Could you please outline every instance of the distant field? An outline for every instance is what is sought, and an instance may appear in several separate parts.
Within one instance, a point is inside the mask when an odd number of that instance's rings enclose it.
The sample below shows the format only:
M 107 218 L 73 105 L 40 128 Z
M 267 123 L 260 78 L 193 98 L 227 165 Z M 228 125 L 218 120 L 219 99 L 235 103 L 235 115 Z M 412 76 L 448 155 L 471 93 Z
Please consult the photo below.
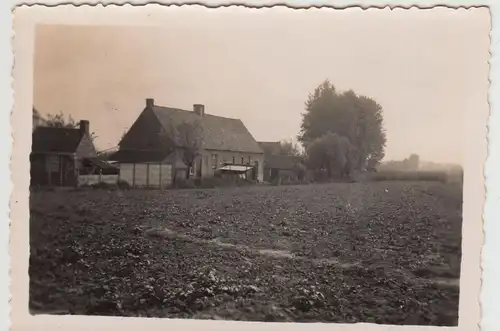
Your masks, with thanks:
M 463 183 L 463 174 L 459 172 L 433 171 L 402 171 L 386 170 L 382 170 L 377 172 L 369 174 L 369 179 L 376 181 L 439 181 L 445 183 Z
M 382 181 L 366 183 L 287 186 L 249 187 L 214 190 L 144 191 L 137 190 L 123 191 L 88 190 L 32 193 L 30 228 L 31 251 L 30 266 L 30 306 L 33 312 L 161 317 L 310 322 L 369 322 L 391 324 L 457 325 L 461 244 L 461 213 L 462 193 L 459 185 L 437 182 Z

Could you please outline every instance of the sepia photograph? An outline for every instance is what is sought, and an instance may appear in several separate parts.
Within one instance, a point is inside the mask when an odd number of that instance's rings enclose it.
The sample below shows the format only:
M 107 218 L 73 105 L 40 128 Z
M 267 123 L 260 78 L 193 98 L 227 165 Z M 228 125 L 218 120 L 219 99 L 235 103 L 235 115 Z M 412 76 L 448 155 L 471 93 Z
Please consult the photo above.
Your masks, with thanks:
M 149 21 L 105 23 L 37 22 L 33 24 L 32 67 L 31 105 L 31 140 L 24 154 L 29 172 L 24 174 L 29 196 L 28 301 L 30 315 L 72 315 L 261 322 L 371 324 L 457 327 L 467 304 L 478 310 L 476 282 L 468 287 L 477 298 L 465 302 L 463 273 L 479 271 L 479 241 L 465 245 L 463 236 L 479 234 L 483 222 L 476 212 L 467 222 L 473 231 L 464 231 L 465 187 L 474 195 L 483 160 L 469 156 L 478 148 L 469 127 L 482 128 L 487 105 L 490 16 L 487 9 L 326 9 L 296 10 L 284 7 L 253 9 L 242 7 L 212 8 L 187 6 L 161 8 Z M 470 252 L 470 266 L 462 258 Z M 472 177 L 470 187 L 463 180 Z

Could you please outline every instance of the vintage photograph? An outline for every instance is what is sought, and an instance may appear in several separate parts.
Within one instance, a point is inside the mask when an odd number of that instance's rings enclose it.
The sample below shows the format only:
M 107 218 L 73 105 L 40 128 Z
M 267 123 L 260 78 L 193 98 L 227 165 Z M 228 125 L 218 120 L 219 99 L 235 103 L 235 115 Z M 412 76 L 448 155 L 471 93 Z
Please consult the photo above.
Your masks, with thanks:
M 32 315 L 86 315 L 267 322 L 369 323 L 399 325 L 459 326 L 463 249 L 464 164 L 470 114 L 482 107 L 487 97 L 490 17 L 487 10 L 439 8 L 428 10 L 342 10 L 234 7 L 222 9 L 187 6 L 162 10 L 162 24 L 35 24 L 33 56 L 32 142 L 29 157 L 29 230 L 29 310 Z M 481 219 L 471 221 L 481 227 Z

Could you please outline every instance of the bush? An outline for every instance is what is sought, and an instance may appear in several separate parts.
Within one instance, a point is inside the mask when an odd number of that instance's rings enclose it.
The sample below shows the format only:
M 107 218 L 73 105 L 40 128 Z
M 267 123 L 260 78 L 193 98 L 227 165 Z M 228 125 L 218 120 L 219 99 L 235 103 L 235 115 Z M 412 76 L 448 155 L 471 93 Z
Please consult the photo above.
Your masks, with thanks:
M 123 190 L 127 190 L 131 188 L 131 185 L 127 182 L 123 180 L 122 181 L 121 179 L 117 181 L 117 184 L 116 184 L 119 189 Z
M 369 180 L 376 181 L 431 181 L 448 182 L 448 174 L 445 172 L 418 171 L 381 171 L 369 174 Z

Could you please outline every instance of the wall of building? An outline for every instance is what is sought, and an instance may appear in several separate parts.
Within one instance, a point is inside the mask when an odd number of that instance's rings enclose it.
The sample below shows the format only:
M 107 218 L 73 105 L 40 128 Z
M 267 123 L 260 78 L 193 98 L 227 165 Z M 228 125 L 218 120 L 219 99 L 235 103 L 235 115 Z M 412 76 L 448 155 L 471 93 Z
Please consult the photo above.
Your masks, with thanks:
M 146 163 L 120 163 L 120 172 L 119 179 L 126 182 L 132 187 L 155 188 L 165 188 L 171 186 L 173 178 L 172 167 L 170 164 Z
M 75 171 L 73 158 L 69 155 L 43 154 L 37 154 L 35 153 L 30 155 L 30 167 L 31 185 L 50 186 L 77 186 L 77 175 Z
M 224 151 L 206 150 L 201 154 L 202 162 L 202 177 L 211 177 L 214 175 L 214 171 L 222 166 L 227 163 L 232 164 L 234 159 L 234 164 L 249 164 L 253 166 L 257 160 L 258 164 L 258 174 L 257 176 L 259 181 L 263 181 L 264 177 L 264 154 L 251 153 L 247 153 Z M 215 163 L 215 159 L 211 156 L 217 155 L 217 166 L 215 170 L 212 165 Z
M 117 184 L 117 183 L 119 179 L 119 175 L 79 175 L 78 178 L 78 184 L 79 186 L 84 185 L 92 185 L 101 183 L 110 184 Z
M 76 153 L 77 158 L 85 158 L 96 157 L 97 153 L 94 145 L 92 140 L 88 135 L 84 135 L 81 140 L 79 144 L 75 153 Z

